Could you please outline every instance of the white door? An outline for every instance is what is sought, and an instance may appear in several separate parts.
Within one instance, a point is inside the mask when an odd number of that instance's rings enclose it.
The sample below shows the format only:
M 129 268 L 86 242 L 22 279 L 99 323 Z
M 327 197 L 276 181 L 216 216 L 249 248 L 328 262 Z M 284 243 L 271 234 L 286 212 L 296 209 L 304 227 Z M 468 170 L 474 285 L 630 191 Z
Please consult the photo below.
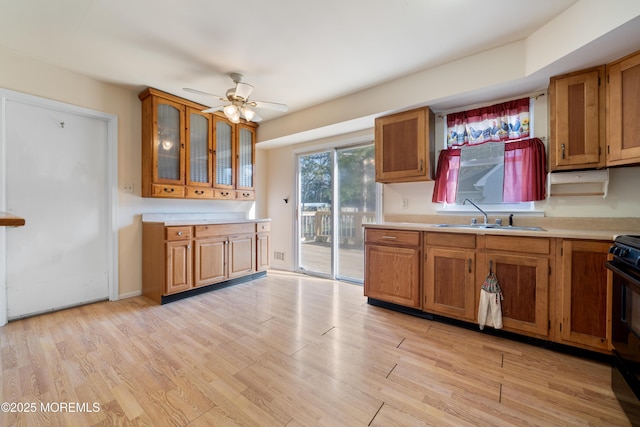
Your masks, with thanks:
M 7 316 L 9 320 L 93 301 L 108 299 L 110 271 L 109 219 L 108 125 L 107 120 L 45 106 L 8 100 L 5 104 L 5 210 L 26 219 L 26 226 L 6 229 L 6 280 Z

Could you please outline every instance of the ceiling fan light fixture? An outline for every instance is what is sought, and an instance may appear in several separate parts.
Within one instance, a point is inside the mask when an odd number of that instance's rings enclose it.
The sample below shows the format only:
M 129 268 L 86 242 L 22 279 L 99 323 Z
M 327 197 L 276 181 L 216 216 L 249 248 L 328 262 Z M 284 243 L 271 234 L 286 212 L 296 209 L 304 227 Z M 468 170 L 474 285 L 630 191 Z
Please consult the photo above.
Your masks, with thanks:
M 242 116 L 248 121 L 252 121 L 255 116 L 255 112 L 249 106 L 245 105 L 241 108 L 241 110 Z
M 239 114 L 238 107 L 234 104 L 230 104 L 226 106 L 223 109 L 224 114 L 230 119 L 234 116 Z

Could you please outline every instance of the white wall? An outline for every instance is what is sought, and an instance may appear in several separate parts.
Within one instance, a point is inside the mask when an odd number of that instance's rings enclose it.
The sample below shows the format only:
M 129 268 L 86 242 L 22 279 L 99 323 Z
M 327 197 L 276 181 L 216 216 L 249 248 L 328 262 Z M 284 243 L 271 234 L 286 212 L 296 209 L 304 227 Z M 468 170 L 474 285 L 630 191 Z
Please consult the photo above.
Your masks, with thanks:
M 118 228 L 119 242 L 119 296 L 128 296 L 140 293 L 142 286 L 142 237 L 141 214 L 157 212 L 245 212 L 250 215 L 264 216 L 267 212 L 263 204 L 250 202 L 153 199 L 140 197 L 141 181 L 141 104 L 137 96 L 137 91 L 126 89 L 102 82 L 5 51 L 0 50 L 0 87 L 116 115 L 118 119 L 118 177 L 119 189 L 126 183 L 132 183 L 134 187 L 134 194 L 119 192 Z M 257 198 L 264 199 L 262 193 L 265 189 L 265 178 L 257 182 Z M 258 160 L 259 164 L 264 163 L 259 154 Z M 267 172 L 262 168 L 262 177 Z

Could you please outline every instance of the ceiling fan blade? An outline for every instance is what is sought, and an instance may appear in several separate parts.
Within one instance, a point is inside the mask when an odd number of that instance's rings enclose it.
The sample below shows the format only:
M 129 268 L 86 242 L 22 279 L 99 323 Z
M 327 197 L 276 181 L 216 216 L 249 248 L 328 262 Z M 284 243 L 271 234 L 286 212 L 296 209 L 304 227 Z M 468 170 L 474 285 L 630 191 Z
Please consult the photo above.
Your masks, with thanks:
M 254 115 L 252 119 L 250 120 L 253 122 L 258 122 L 262 121 L 262 117 L 261 117 L 257 114 L 254 112 Z
M 183 88 L 183 90 L 194 94 L 200 95 L 209 96 L 221 99 L 226 99 L 225 97 L 221 97 L 221 96 L 202 91 L 196 89 L 188 88 Z
M 243 99 L 246 100 L 248 99 L 253 90 L 253 86 L 249 84 L 241 82 L 237 82 L 236 85 L 235 92 L 235 96 Z
M 269 102 L 261 101 L 250 101 L 249 104 L 250 105 L 255 108 L 275 110 L 276 111 L 287 112 L 288 110 L 288 106 L 284 104 L 278 103 Z
M 219 105 L 216 107 L 207 108 L 206 110 L 202 110 L 201 113 L 214 113 L 223 109 L 224 107 L 224 105 Z

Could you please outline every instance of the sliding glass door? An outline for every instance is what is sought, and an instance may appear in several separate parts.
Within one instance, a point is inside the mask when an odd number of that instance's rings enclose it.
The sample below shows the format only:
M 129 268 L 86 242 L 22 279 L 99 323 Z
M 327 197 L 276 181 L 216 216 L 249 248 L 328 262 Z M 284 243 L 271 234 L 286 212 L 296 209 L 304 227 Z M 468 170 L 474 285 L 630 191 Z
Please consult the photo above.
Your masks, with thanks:
M 297 253 L 297 270 L 309 274 L 358 282 L 362 282 L 364 277 L 364 236 L 362 224 L 376 221 L 377 191 L 374 172 L 374 149 L 372 144 L 363 146 L 335 149 L 302 155 L 298 156 L 297 234 L 298 238 Z

